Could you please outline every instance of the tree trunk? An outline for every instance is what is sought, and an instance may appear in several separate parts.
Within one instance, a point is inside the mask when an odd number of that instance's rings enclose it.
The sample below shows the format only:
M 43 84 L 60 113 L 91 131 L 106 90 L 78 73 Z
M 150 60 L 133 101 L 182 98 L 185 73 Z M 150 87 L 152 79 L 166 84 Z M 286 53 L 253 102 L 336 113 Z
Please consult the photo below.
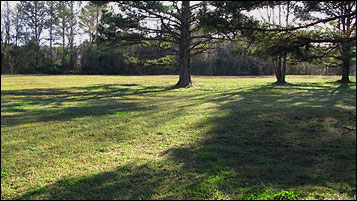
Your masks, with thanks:
M 188 87 L 192 85 L 191 79 L 190 58 L 190 42 L 189 27 L 190 29 L 189 18 L 190 14 L 189 10 L 189 6 L 190 2 L 188 1 L 182 1 L 181 22 L 181 35 L 179 45 L 179 61 L 180 69 L 179 80 L 176 86 L 181 87 Z
M 52 65 L 53 62 L 53 19 L 51 19 L 50 32 L 50 61 Z
M 349 78 L 350 62 L 350 54 L 352 45 L 350 42 L 344 41 L 344 38 L 343 41 L 341 45 L 341 52 L 343 60 L 342 61 L 342 79 L 338 82 L 346 83 L 350 82 Z M 342 17 L 340 23 L 341 21 L 342 27 L 342 32 L 345 37 L 347 37 L 351 36 L 351 32 L 347 30 L 352 30 L 351 23 L 352 25 L 351 17 Z M 343 3 L 345 4 L 341 5 L 341 13 L 348 13 L 351 11 L 347 8 L 347 4 L 349 3 Z
M 285 79 L 286 73 L 287 55 L 287 50 L 282 50 L 282 53 L 279 53 L 276 59 L 275 66 L 275 71 L 277 80 L 276 83 L 286 83 Z M 286 8 L 285 25 L 282 24 L 283 16 L 282 18 L 282 13 L 281 11 L 282 9 L 279 4 L 279 13 L 278 18 L 279 22 L 279 26 L 288 26 L 290 9 L 290 1 L 286 1 L 287 8 L 286 6 Z M 275 24 L 274 21 L 274 17 L 273 18 L 273 24 Z M 274 12 L 274 10 L 275 9 L 271 10 Z M 274 13 L 273 12 L 273 17 L 274 15 Z
M 282 55 L 280 55 L 276 57 L 275 62 L 275 72 L 277 81 L 275 82 L 280 83 L 284 83 L 283 79 L 282 81 L 283 77 L 282 61 Z
M 96 23 L 95 27 L 98 27 L 99 23 L 99 21 L 100 7 L 98 6 L 96 6 Z M 95 33 L 95 39 L 97 42 L 98 38 L 98 32 L 96 28 Z M 91 40 L 90 42 L 92 42 Z
M 287 56 L 287 52 L 285 51 L 279 55 L 278 58 L 279 58 L 278 61 L 277 78 L 277 83 L 286 83 L 285 79 L 286 71 Z M 289 21 L 289 17 L 290 1 L 287 1 L 286 19 L 285 26 L 287 26 Z M 281 13 L 280 4 L 279 6 L 279 25 L 282 26 L 281 21 L 282 15 L 281 17 Z
M 350 82 L 349 78 L 350 62 L 350 58 L 349 53 L 350 55 L 350 49 L 351 49 L 349 44 L 347 43 L 343 44 L 342 45 L 342 53 L 343 57 L 342 64 L 342 79 L 338 82 L 346 83 Z
M 74 3 L 75 2 L 71 1 L 71 8 L 70 21 L 71 19 L 70 24 L 70 38 L 69 43 L 70 41 L 70 57 L 69 66 L 69 70 L 73 70 L 74 68 L 74 9 L 73 11 L 74 7 Z
M 65 22 L 66 24 L 65 20 L 65 17 L 62 17 L 62 66 L 65 65 L 66 65 L 65 62 L 65 25 L 66 27 Z
M 282 56 L 283 56 L 283 60 L 281 77 L 280 83 L 286 83 L 285 79 L 286 73 L 287 56 L 287 52 L 285 51 Z M 286 17 L 285 26 L 288 26 L 289 20 L 290 3 L 290 1 L 287 1 Z
M 342 72 L 342 78 L 343 79 L 339 80 L 339 82 L 346 83 L 350 82 L 349 77 L 350 64 L 349 59 L 347 56 L 346 59 L 345 57 L 343 61 Z
M 282 64 L 282 68 L 281 77 L 280 83 L 286 83 L 285 79 L 286 71 L 287 55 L 287 54 L 285 51 L 282 56 L 283 56 Z

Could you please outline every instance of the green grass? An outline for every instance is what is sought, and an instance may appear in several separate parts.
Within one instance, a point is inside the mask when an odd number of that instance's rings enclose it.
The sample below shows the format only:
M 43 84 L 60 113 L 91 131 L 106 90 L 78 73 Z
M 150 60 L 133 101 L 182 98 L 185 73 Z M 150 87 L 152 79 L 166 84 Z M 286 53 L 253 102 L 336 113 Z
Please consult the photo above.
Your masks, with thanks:
M 276 85 L 274 76 L 254 77 L 223 77 L 193 76 L 194 87 L 182 89 L 170 88 L 178 81 L 178 76 L 87 76 L 1 75 L 1 199 L 8 199 L 356 199 L 356 83 L 346 84 L 334 83 L 340 77 L 298 76 L 287 76 L 288 85 Z

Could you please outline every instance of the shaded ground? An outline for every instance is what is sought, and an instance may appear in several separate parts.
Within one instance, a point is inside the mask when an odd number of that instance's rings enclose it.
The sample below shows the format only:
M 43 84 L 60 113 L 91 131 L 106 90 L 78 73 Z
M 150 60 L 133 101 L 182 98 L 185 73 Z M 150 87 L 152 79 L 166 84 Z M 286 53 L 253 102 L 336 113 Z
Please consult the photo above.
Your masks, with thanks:
M 2 183 L 2 199 L 283 199 L 300 199 L 304 198 L 331 199 L 356 199 L 356 84 L 338 84 L 324 81 L 305 80 L 285 85 L 277 85 L 256 78 L 256 82 L 232 79 L 219 81 L 201 79 L 194 88 L 186 89 L 171 89 L 169 84 L 161 86 L 148 82 L 99 84 L 92 86 L 56 88 L 10 89 L 2 90 L 2 135 L 1 143 Z

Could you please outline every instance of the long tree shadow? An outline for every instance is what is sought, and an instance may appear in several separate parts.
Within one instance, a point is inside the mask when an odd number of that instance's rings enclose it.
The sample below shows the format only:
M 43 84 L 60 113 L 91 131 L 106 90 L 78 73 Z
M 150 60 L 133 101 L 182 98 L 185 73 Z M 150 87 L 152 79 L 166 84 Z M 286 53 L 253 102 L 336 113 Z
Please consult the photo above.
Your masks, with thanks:
M 138 94 L 138 95 L 156 92 L 164 92 L 175 88 L 171 87 L 144 86 L 136 84 L 102 84 L 86 87 L 55 88 L 22 89 L 24 90 L 2 90 L 1 93 L 2 96 L 10 96 L 11 101 L 17 100 L 30 102 L 35 105 L 44 105 L 53 104 L 60 105 L 67 102 L 86 101 L 102 99 L 110 98 L 115 97 L 121 97 L 133 95 Z M 8 104 L 4 107 L 19 106 L 15 105 Z
M 215 98 L 214 102 L 226 102 L 220 106 L 221 111 L 226 113 L 223 117 L 208 119 L 196 126 L 202 126 L 213 123 L 215 128 L 206 133 L 206 137 L 202 142 L 185 149 L 173 149 L 166 151 L 170 159 L 177 161 L 183 161 L 187 170 L 194 169 L 206 178 L 198 182 L 199 186 L 211 185 L 232 196 L 242 193 L 246 193 L 244 189 L 254 187 L 263 188 L 268 185 L 284 189 L 310 185 L 329 186 L 343 193 L 348 193 L 352 198 L 355 194 L 356 178 L 356 114 L 355 89 L 351 88 L 352 85 L 340 85 L 336 87 L 320 86 L 316 83 L 307 83 L 283 86 L 271 85 L 247 91 L 229 93 L 220 98 Z M 296 90 L 291 94 L 284 94 L 279 90 Z M 212 185 L 211 178 L 220 178 L 216 183 Z M 337 186 L 342 184 L 350 187 L 348 188 Z M 341 107 L 341 105 L 354 108 L 348 109 Z M 234 101 L 235 96 L 240 101 Z
M 51 185 L 25 193 L 16 199 L 24 199 L 39 198 L 52 199 L 224 199 L 258 199 L 259 195 L 269 188 L 284 189 L 294 188 L 298 189 L 308 186 L 328 187 L 340 193 L 345 193 L 352 197 L 356 194 L 356 112 L 355 91 L 349 84 L 337 87 L 321 86 L 317 83 L 303 83 L 283 86 L 267 85 L 249 90 L 223 93 L 211 96 L 191 97 L 191 99 L 200 99 L 199 103 L 184 105 L 188 110 L 197 104 L 214 103 L 219 105 L 219 110 L 222 114 L 206 118 L 197 124 L 191 126 L 197 128 L 212 125 L 211 129 L 204 133 L 201 141 L 187 146 L 165 150 L 162 154 L 162 160 L 150 162 L 143 164 L 130 164 L 119 167 L 115 170 L 87 177 L 63 179 Z
M 115 170 L 87 177 L 83 177 L 63 179 L 59 181 L 54 185 L 48 186 L 38 189 L 30 191 L 19 197 L 16 199 L 31 199 L 32 196 L 38 196 L 44 194 L 43 199 L 65 200 L 102 200 L 107 199 L 111 200 L 116 199 L 124 199 L 128 200 L 137 199 L 149 199 L 155 188 L 156 188 L 162 184 L 167 177 L 172 177 L 174 172 L 162 172 L 151 169 L 146 165 L 141 165 L 129 164 L 125 166 L 119 167 Z
M 87 87 L 55 88 L 47 89 L 40 89 L 6 90 L 1 91 L 2 98 L 1 111 L 1 126 L 11 126 L 29 123 L 56 121 L 67 121 L 76 118 L 87 116 L 99 116 L 124 112 L 147 110 L 146 102 L 135 97 L 136 95 L 143 96 L 155 93 L 168 91 L 175 88 L 169 87 L 142 86 L 137 84 L 106 84 Z M 74 106 L 65 106 L 69 104 L 77 104 Z M 156 108 L 153 105 L 151 109 Z M 23 106 L 31 108 L 27 109 Z M 40 106 L 40 109 L 35 108 Z

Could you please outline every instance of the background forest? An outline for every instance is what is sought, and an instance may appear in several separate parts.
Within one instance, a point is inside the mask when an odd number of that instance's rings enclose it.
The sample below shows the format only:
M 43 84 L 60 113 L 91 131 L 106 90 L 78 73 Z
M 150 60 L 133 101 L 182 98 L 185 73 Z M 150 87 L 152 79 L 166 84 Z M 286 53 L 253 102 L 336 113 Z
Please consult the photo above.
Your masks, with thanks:
M 166 51 L 161 51 L 163 41 L 147 40 L 140 43 L 130 43 L 119 41 L 108 43 L 104 28 L 105 24 L 109 24 L 107 15 L 105 20 L 102 16 L 116 9 L 113 3 L 97 3 L 82 1 L 22 1 L 14 3 L 2 0 L 1 19 L 1 74 L 90 74 L 133 75 L 177 74 L 179 70 L 176 56 Z M 269 75 L 276 74 L 276 55 L 272 52 L 285 52 L 278 45 L 282 43 L 297 42 L 288 37 L 282 42 L 281 32 L 251 32 L 235 34 L 231 37 L 223 37 L 215 40 L 199 41 L 204 42 L 203 51 L 193 55 L 191 59 L 191 73 L 195 75 Z M 342 70 L 341 65 L 343 61 L 339 58 L 341 45 L 332 40 L 337 38 L 331 35 L 342 31 L 341 18 L 336 18 L 299 30 L 298 34 L 310 37 L 309 42 L 294 46 L 285 54 L 286 68 L 286 74 L 313 75 L 332 75 L 341 74 Z M 356 3 L 352 1 L 345 3 L 332 2 L 317 6 L 308 3 L 287 1 L 276 1 L 272 3 L 262 3 L 251 7 L 244 13 L 260 25 L 269 24 L 269 28 L 295 26 L 297 21 L 301 24 L 306 24 L 330 17 L 337 13 L 342 13 L 341 7 L 348 8 L 350 13 L 354 14 L 351 26 L 350 34 L 355 36 L 356 30 L 355 12 Z M 350 73 L 354 74 L 356 63 L 354 58 L 356 53 L 356 44 L 353 40 L 349 57 Z M 329 35 L 331 39 L 312 44 L 314 35 Z M 202 33 L 206 29 L 216 29 L 208 24 L 198 26 L 193 35 Z M 309 16 L 301 10 L 314 8 L 315 16 Z M 209 4 L 220 7 L 211 2 L 195 3 L 204 7 Z M 164 25 L 152 20 L 151 27 Z M 200 17 L 199 13 L 203 9 L 193 11 Z

